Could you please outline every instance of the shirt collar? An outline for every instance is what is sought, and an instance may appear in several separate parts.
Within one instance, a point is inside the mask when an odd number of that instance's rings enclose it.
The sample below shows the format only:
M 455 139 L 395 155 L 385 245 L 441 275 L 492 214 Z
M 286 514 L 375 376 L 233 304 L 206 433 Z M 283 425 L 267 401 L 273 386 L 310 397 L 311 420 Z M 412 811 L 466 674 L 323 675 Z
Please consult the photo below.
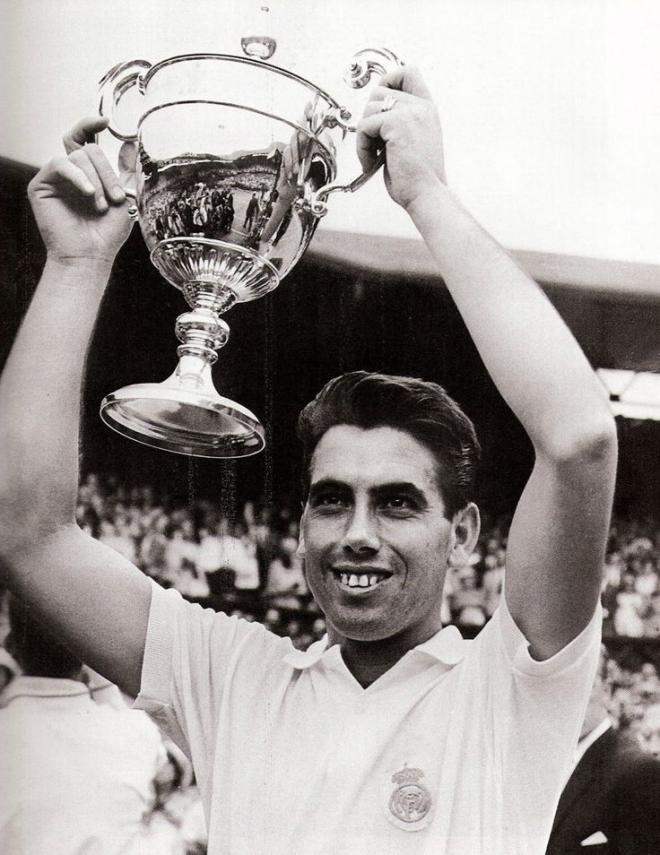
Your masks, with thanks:
M 299 670 L 304 670 L 316 664 L 321 658 L 328 648 L 328 637 L 326 633 L 320 640 L 315 642 L 308 648 L 304 650 L 293 649 L 282 658 L 284 662 Z
M 450 625 L 441 629 L 433 636 L 408 652 L 416 654 L 422 653 L 448 666 L 454 666 L 464 658 L 467 648 L 467 643 L 456 626 Z M 294 649 L 283 657 L 284 662 L 299 670 L 305 670 L 317 664 L 324 656 L 334 650 L 338 645 L 328 646 L 328 638 L 326 634 L 323 638 L 313 643 L 308 649 L 303 651 Z
M 69 697 L 85 697 L 89 699 L 90 695 L 88 688 L 84 683 L 76 680 L 26 676 L 18 676 L 12 680 L 2 693 L 0 697 L 0 708 L 4 708 L 14 699 L 24 697 L 56 698 Z
M 590 747 L 605 733 L 613 726 L 613 720 L 607 715 L 596 727 L 580 740 L 574 754 L 574 765 L 576 765 Z

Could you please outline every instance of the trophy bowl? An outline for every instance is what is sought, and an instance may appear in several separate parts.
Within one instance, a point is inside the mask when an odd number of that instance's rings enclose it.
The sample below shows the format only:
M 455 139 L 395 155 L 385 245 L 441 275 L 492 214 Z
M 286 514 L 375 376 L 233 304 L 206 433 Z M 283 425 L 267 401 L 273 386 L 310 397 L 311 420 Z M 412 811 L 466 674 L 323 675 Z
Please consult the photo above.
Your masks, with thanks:
M 303 255 L 326 208 L 326 199 L 333 191 L 356 191 L 372 173 L 361 175 L 349 184 L 336 183 L 336 149 L 347 131 L 354 131 L 350 113 L 322 89 L 285 69 L 244 57 L 210 53 L 176 56 L 153 65 L 140 59 L 111 68 L 100 83 L 100 113 L 109 117 L 108 131 L 121 143 L 120 160 L 134 160 L 134 177 L 126 192 L 135 197 L 134 209 L 152 262 L 166 280 L 182 292 L 190 309 L 176 320 L 178 364 L 170 377 L 159 383 L 139 383 L 123 387 L 102 400 L 100 415 L 106 424 L 123 435 L 150 446 L 193 456 L 229 458 L 254 454 L 264 448 L 264 430 L 257 417 L 245 407 L 218 394 L 210 371 L 229 336 L 229 327 L 220 316 L 235 303 L 258 299 L 273 290 Z M 354 89 L 365 85 L 373 74 L 385 73 L 400 63 L 388 50 L 364 50 L 355 55 L 344 78 Z

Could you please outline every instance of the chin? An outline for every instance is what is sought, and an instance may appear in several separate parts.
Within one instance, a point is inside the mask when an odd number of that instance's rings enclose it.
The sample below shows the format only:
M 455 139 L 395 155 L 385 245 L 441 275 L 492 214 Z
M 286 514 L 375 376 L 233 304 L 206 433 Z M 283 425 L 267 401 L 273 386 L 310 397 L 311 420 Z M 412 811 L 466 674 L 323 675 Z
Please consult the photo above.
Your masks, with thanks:
M 349 640 L 363 642 L 375 642 L 382 641 L 396 635 L 401 631 L 401 627 L 393 626 L 391 622 L 385 624 L 381 621 L 355 620 L 338 618 L 334 619 L 326 615 L 329 626 L 341 637 Z

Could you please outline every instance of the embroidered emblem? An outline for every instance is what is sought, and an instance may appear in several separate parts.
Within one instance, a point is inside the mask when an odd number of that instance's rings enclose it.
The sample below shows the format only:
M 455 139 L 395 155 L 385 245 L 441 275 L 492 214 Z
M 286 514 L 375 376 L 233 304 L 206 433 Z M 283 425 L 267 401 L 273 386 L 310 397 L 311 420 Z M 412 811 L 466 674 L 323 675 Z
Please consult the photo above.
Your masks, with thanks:
M 417 768 L 411 768 L 405 767 L 391 776 L 391 782 L 396 786 L 389 798 L 390 819 L 399 827 L 405 830 L 417 830 L 427 825 L 432 805 L 431 793 L 421 781 L 424 776 L 424 772 Z

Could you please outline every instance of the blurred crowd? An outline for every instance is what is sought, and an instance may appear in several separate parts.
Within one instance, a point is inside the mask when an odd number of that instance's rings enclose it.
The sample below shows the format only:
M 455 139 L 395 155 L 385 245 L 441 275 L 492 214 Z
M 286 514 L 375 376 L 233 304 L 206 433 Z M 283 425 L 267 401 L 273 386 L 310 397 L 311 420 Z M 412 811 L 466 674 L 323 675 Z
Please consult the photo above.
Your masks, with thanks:
M 660 524 L 649 521 L 643 523 L 638 521 L 630 522 L 615 520 L 611 528 L 605 565 L 602 600 L 605 611 L 604 633 L 634 638 L 645 637 L 660 638 L 660 587 L 659 582 L 660 560 Z
M 307 588 L 299 555 L 297 516 L 286 505 L 274 509 L 247 502 L 232 520 L 223 514 L 219 504 L 203 499 L 184 504 L 159 494 L 150 486 L 127 487 L 113 478 L 102 479 L 90 473 L 80 486 L 77 514 L 78 524 L 94 537 L 125 556 L 162 586 L 175 588 L 187 598 L 243 618 L 263 622 L 276 633 L 290 636 L 298 648 L 304 648 L 325 633 L 325 624 Z
M 295 646 L 302 649 L 325 634 L 325 623 L 307 588 L 298 549 L 297 512 L 284 504 L 275 508 L 248 502 L 230 518 L 219 503 L 203 499 L 177 501 L 147 485 L 129 486 L 115 478 L 88 474 L 81 481 L 76 514 L 79 525 L 91 535 L 125 556 L 159 584 L 179 590 L 188 599 L 251 620 L 261 621 L 278 634 L 291 637 Z M 660 638 L 660 524 L 614 520 L 609 537 L 603 582 L 604 638 L 624 655 L 613 654 L 607 664 L 607 705 L 610 716 L 619 727 L 633 730 L 643 748 L 660 756 L 660 644 L 650 640 Z M 163 742 L 162 761 L 153 778 L 149 808 L 144 815 L 140 852 L 169 852 L 181 855 L 204 854 L 206 836 L 203 814 L 190 764 L 175 746 Z M 501 598 L 509 520 L 487 521 L 475 551 L 466 566 L 452 569 L 447 579 L 443 604 L 443 623 L 458 623 L 469 638 L 492 616 Z M 0 715 L 10 708 L 9 687 L 22 676 L 20 666 L 4 646 L 0 647 Z M 92 697 L 101 700 L 97 674 L 84 677 Z M 0 611 L 0 643 L 9 631 L 6 601 Z M 114 697 L 113 704 L 126 708 L 126 703 Z
M 642 747 L 660 758 L 660 679 L 657 666 L 653 662 L 643 661 L 636 666 L 627 667 L 619 664 L 615 658 L 609 658 L 607 662 L 606 685 L 607 695 L 605 702 L 609 716 L 619 729 L 631 731 L 636 734 Z
M 301 648 L 324 633 L 323 621 L 306 586 L 298 546 L 298 516 L 290 507 L 261 507 L 249 501 L 229 520 L 218 504 L 201 498 L 184 504 L 158 494 L 151 485 L 128 487 L 115 479 L 88 474 L 81 483 L 77 513 L 79 524 L 95 537 L 120 552 L 163 586 L 176 588 L 185 596 L 251 619 L 264 620 L 274 631 L 291 636 Z M 660 523 L 650 521 L 613 520 L 605 562 L 602 598 L 604 610 L 604 636 L 660 638 Z M 467 566 L 452 569 L 446 581 L 442 621 L 457 623 L 472 633 L 487 622 L 500 601 L 503 580 L 509 519 L 486 521 L 477 546 Z

